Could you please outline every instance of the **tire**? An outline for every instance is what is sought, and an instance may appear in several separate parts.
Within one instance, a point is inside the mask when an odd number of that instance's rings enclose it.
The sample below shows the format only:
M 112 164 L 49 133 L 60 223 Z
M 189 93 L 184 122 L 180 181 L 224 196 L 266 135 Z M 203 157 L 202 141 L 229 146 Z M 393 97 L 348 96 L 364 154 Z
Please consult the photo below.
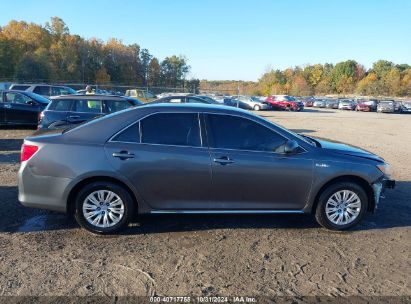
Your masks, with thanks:
M 254 111 L 260 111 L 260 109 L 261 109 L 259 105 L 254 105 L 254 109 L 253 107 Z
M 356 183 L 346 181 L 348 182 L 339 182 L 332 184 L 325 189 L 320 196 L 318 202 L 315 213 L 315 218 L 320 225 L 328 229 L 341 231 L 349 229 L 357 225 L 364 217 L 368 208 L 368 198 L 366 193 L 362 187 Z M 333 197 L 339 192 L 342 198 L 343 191 L 348 191 L 345 193 L 353 193 L 357 196 L 347 196 L 348 199 L 352 198 L 352 202 L 347 209 L 342 205 L 336 206 L 334 211 L 331 199 L 332 197 L 334 202 L 338 201 Z M 339 224 L 335 223 L 341 215 L 342 213 L 342 222 Z M 330 218 L 335 216 L 336 213 L 337 217 L 333 222 Z M 327 216 L 326 208 L 328 207 L 328 214 Z M 347 213 L 351 218 L 346 217 Z M 344 223 L 344 218 L 348 222 Z
M 108 182 L 94 182 L 84 186 L 79 192 L 76 198 L 75 205 L 76 209 L 75 213 L 75 217 L 80 226 L 93 233 L 98 234 L 110 234 L 115 233 L 127 227 L 134 213 L 134 202 L 128 191 L 123 187 L 114 183 Z M 84 214 L 89 210 L 89 214 L 94 213 L 88 220 Z M 99 215 L 100 217 L 97 224 L 94 224 L 90 221 L 97 220 Z M 102 198 L 98 195 L 102 193 Z M 102 200 L 107 201 L 105 204 Z

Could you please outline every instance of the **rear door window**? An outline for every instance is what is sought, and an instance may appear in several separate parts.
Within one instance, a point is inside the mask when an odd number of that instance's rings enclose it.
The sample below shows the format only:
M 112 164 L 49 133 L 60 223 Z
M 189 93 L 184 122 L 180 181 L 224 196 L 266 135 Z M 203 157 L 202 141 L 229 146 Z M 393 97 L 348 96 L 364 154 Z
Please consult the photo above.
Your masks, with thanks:
M 104 101 L 105 105 L 105 112 L 107 113 L 111 113 L 119 111 L 132 107 L 133 105 L 130 101 L 126 100 L 106 100 Z
M 135 143 L 139 143 L 140 141 L 140 122 L 139 122 L 130 126 L 115 136 L 113 137 L 112 141 L 123 142 Z
M 168 145 L 183 146 L 200 147 L 201 145 L 200 129 L 199 124 L 199 117 L 198 113 L 159 113 L 148 116 L 141 121 L 141 143 L 153 144 Z
M 72 111 L 76 112 L 89 113 L 102 113 L 102 101 L 100 100 L 89 99 L 91 100 L 84 99 L 80 99 L 82 100 L 76 100 L 74 101 L 74 105 Z
M 48 86 L 36 86 L 33 91 L 33 92 L 37 94 L 46 96 L 50 96 L 50 87 Z

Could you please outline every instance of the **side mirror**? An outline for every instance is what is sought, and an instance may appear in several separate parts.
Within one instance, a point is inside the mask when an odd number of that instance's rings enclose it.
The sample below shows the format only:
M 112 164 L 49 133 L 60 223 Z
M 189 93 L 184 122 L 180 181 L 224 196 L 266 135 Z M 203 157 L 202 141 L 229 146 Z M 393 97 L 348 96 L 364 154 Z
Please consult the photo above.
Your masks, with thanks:
M 28 100 L 30 101 L 26 101 L 26 104 L 31 105 L 36 105 L 36 103 L 32 100 Z
M 294 140 L 287 140 L 286 144 L 285 142 L 284 153 L 288 154 L 295 153 L 299 147 L 299 144 Z

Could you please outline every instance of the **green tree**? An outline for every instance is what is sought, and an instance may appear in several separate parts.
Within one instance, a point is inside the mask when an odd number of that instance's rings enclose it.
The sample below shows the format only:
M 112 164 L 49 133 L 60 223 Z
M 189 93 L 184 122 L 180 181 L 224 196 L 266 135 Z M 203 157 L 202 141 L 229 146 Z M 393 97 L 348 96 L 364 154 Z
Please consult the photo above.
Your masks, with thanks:
M 161 73 L 164 86 L 165 85 L 175 87 L 181 85 L 184 80 L 187 73 L 189 72 L 190 68 L 185 57 L 183 56 L 176 56 L 174 55 L 170 57 L 166 57 L 162 62 L 160 66 L 161 66 Z

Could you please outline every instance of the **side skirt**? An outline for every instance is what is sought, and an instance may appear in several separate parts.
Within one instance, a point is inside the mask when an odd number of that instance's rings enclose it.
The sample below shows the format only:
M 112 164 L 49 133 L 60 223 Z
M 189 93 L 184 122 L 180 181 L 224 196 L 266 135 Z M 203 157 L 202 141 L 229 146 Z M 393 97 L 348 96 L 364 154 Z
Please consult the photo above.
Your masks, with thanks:
M 302 210 L 151 210 L 150 213 L 153 214 L 303 214 L 306 213 Z

